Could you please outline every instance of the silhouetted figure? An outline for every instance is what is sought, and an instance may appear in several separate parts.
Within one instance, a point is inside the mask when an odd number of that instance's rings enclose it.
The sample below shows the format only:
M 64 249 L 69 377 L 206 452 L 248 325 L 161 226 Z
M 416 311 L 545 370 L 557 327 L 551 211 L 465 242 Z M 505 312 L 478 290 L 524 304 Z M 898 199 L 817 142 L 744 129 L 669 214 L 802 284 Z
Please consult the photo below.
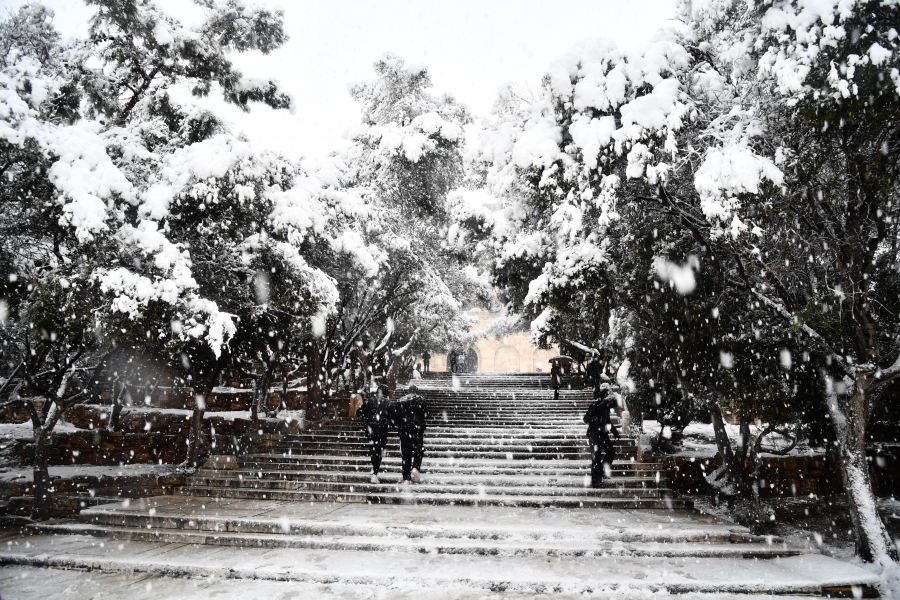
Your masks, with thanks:
M 430 371 L 430 362 L 431 356 L 429 352 L 425 351 L 422 356 L 424 369 L 423 368 L 423 373 L 426 373 Z
M 610 411 L 615 405 L 615 400 L 610 397 L 608 389 L 596 388 L 594 392 L 595 401 L 590 405 L 583 419 L 588 426 L 587 435 L 591 448 L 592 463 L 591 468 L 591 488 L 601 488 L 603 476 L 607 470 L 611 473 L 611 466 L 616 452 L 608 433 L 612 432 L 618 440 L 621 434 L 610 419 Z
M 559 400 L 559 393 L 561 374 L 561 370 L 559 365 L 557 362 L 553 362 L 551 367 L 550 376 L 551 382 L 551 386 L 554 390 L 554 400 Z
M 419 394 L 416 386 L 411 386 L 407 394 L 394 403 L 392 407 L 392 421 L 395 425 L 399 434 L 402 466 L 402 478 L 405 483 L 412 480 L 417 482 L 421 481 L 421 466 L 424 455 L 424 436 L 426 427 L 427 409 L 427 401 Z
M 371 482 L 375 484 L 379 483 L 378 477 L 383 455 L 383 450 L 387 442 L 390 425 L 391 402 L 389 398 L 389 388 L 382 383 L 374 394 L 368 394 L 357 412 L 357 418 L 364 421 L 366 433 L 369 441 L 369 452 L 372 465 L 372 473 Z
M 466 360 L 465 355 L 461 353 L 458 357 L 458 372 L 460 373 L 464 373 L 465 371 L 465 366 Z
M 448 371 L 452 372 L 456 372 L 457 366 L 458 356 L 456 350 L 451 350 L 448 355 L 447 359 Z
M 586 376 L 592 388 L 597 389 L 600 384 L 600 376 L 601 368 L 599 362 L 595 356 L 592 356 L 586 366 Z

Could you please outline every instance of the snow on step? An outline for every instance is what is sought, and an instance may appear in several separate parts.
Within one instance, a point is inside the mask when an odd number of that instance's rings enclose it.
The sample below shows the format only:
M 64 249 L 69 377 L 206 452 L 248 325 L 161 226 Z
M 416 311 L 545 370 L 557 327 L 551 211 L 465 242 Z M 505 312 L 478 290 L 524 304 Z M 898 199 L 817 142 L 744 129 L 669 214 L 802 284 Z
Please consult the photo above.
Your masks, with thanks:
M 567 556 L 563 559 L 550 559 L 546 556 L 510 556 L 408 552 L 367 552 L 363 561 L 359 551 L 348 550 L 234 547 L 126 540 L 101 546 L 90 535 L 36 536 L 28 543 L 0 549 L 0 564 L 44 566 L 126 573 L 137 572 L 168 576 L 339 583 L 373 586 L 413 585 L 426 589 L 449 586 L 526 594 L 557 593 L 591 593 L 597 590 L 612 590 L 725 593 L 821 594 L 826 587 L 844 585 L 873 585 L 877 580 L 872 574 L 852 565 L 814 554 L 759 560 L 725 557 L 613 556 Z
M 82 523 L 48 523 L 31 526 L 32 535 L 0 547 L 0 564 L 44 566 L 118 573 L 137 572 L 169 576 L 332 583 L 357 586 L 360 593 L 374 585 L 417 589 L 421 598 L 433 588 L 553 595 L 628 591 L 635 594 L 705 592 L 721 597 L 726 593 L 824 594 L 830 586 L 873 585 L 877 578 L 862 569 L 819 555 L 815 548 L 793 545 L 777 538 L 752 536 L 746 528 L 691 510 L 612 510 L 511 507 L 468 507 L 437 505 L 401 505 L 343 504 L 162 496 L 90 508 L 81 512 Z

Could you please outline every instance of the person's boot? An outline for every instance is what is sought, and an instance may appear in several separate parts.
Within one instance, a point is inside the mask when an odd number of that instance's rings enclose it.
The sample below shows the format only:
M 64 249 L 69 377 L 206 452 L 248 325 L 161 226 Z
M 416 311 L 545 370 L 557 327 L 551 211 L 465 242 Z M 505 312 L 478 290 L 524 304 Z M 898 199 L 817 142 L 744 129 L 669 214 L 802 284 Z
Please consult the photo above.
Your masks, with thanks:
M 378 484 L 380 483 L 379 479 L 377 475 L 373 473 L 371 476 L 370 481 L 370 483 L 374 484 Z
M 421 473 L 417 469 L 413 469 L 411 473 L 411 478 L 415 483 L 419 483 L 423 480 L 422 479 Z

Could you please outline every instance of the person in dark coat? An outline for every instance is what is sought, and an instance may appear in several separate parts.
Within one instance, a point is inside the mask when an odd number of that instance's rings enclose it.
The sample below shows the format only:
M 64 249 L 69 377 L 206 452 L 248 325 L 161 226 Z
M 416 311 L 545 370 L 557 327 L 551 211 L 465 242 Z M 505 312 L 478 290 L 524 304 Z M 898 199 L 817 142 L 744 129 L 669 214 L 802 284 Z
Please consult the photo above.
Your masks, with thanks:
M 404 482 L 414 481 L 418 483 L 421 479 L 421 467 L 424 454 L 424 436 L 426 427 L 427 409 L 427 401 L 419 394 L 416 386 L 411 386 L 407 394 L 392 405 L 392 421 L 399 433 L 402 470 L 402 478 Z
M 600 384 L 600 374 L 601 368 L 599 362 L 595 356 L 592 356 L 586 366 L 586 372 L 587 378 L 593 389 L 597 389 Z
M 368 394 L 357 412 L 357 418 L 363 420 L 369 443 L 369 452 L 372 465 L 372 472 L 371 483 L 375 484 L 379 483 L 378 475 L 383 457 L 383 450 L 387 442 L 390 425 L 391 402 L 389 396 L 390 392 L 387 386 L 383 384 L 378 387 L 376 394 Z
M 447 360 L 448 367 L 448 371 L 452 372 L 456 372 L 458 357 L 456 350 L 451 350 L 448 355 Z
M 594 401 L 587 410 L 583 420 L 588 426 L 587 435 L 591 448 L 591 488 L 601 488 L 606 465 L 610 470 L 614 458 L 615 450 L 609 436 L 611 431 L 618 440 L 621 435 L 610 417 L 610 411 L 615 405 L 615 400 L 611 398 L 608 389 L 595 388 L 594 393 Z
M 554 400 L 559 400 L 559 393 L 561 374 L 561 370 L 558 362 L 553 362 L 551 368 L 550 374 L 551 382 L 551 386 L 554 390 Z
M 430 371 L 430 360 L 431 356 L 429 352 L 425 351 L 422 356 L 424 369 L 423 368 L 423 373 L 426 373 Z

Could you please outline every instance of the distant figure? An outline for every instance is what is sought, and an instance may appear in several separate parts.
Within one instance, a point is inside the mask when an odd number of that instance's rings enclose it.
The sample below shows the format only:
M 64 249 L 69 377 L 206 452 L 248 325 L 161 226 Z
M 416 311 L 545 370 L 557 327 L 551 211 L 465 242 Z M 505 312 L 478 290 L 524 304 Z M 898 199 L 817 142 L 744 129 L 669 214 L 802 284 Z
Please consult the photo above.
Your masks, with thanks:
M 594 390 L 595 401 L 590 405 L 583 419 L 588 426 L 587 435 L 591 448 L 592 463 L 591 468 L 591 488 L 600 488 L 605 471 L 609 470 L 610 475 L 615 452 L 613 444 L 609 437 L 610 430 L 619 440 L 620 434 L 610 417 L 610 411 L 616 402 L 609 397 L 608 384 L 603 384 L 603 389 L 598 388 Z
M 372 465 L 371 483 L 375 484 L 379 483 L 378 475 L 382 461 L 383 451 L 387 441 L 390 424 L 391 402 L 389 396 L 390 392 L 387 386 L 383 384 L 378 387 L 376 394 L 367 394 L 361 406 L 357 412 L 357 418 L 364 421 L 366 433 L 369 441 L 369 452 Z
M 465 371 L 465 365 L 466 361 L 465 354 L 461 353 L 460 353 L 458 357 L 458 372 L 460 373 L 464 373 Z
M 597 389 L 600 384 L 600 366 L 599 362 L 595 356 L 592 356 L 586 366 L 586 376 L 592 388 Z
M 451 350 L 448 355 L 447 360 L 448 371 L 452 372 L 456 372 L 457 366 L 458 356 L 456 350 Z
M 417 483 L 421 481 L 421 467 L 424 454 L 424 435 L 426 427 L 427 409 L 427 401 L 419 394 L 417 386 L 410 386 L 408 393 L 393 404 L 391 418 L 399 433 L 403 482 L 415 481 Z
M 430 362 L 431 356 L 429 352 L 425 351 L 422 356 L 424 368 L 422 372 L 427 374 L 430 370 Z
M 551 380 L 551 386 L 554 390 L 554 400 L 559 400 L 559 393 L 561 374 L 561 368 L 557 362 L 553 362 L 552 365 L 550 374 Z

